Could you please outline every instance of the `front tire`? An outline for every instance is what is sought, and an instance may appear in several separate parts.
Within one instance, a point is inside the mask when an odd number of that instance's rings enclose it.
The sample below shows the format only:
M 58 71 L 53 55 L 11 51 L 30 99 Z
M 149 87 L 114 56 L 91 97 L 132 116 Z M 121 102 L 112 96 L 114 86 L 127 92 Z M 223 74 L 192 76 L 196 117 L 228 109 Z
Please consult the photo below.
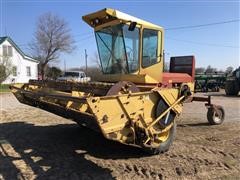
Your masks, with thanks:
M 175 137 L 176 131 L 176 123 L 174 122 L 172 126 L 168 132 L 168 137 L 166 141 L 160 143 L 158 147 L 144 147 L 144 150 L 150 154 L 154 155 L 162 153 L 167 152 L 172 144 Z
M 169 150 L 169 149 L 172 144 L 175 137 L 176 131 L 176 122 L 174 121 L 176 114 L 172 111 L 170 110 L 169 114 L 165 115 L 156 125 L 157 126 L 156 129 L 160 129 L 158 128 L 164 129 L 168 127 L 169 126 L 171 126 L 169 130 L 161 134 L 159 138 L 162 142 L 158 142 L 158 143 L 153 142 L 151 147 L 151 143 L 148 147 L 144 147 L 144 150 L 151 154 L 156 154 L 163 153 Z M 160 116 L 164 111 L 168 109 L 169 106 L 168 106 L 164 100 L 160 99 L 156 108 L 156 115 L 155 113 L 156 118 Z M 157 143 L 157 147 L 156 145 Z

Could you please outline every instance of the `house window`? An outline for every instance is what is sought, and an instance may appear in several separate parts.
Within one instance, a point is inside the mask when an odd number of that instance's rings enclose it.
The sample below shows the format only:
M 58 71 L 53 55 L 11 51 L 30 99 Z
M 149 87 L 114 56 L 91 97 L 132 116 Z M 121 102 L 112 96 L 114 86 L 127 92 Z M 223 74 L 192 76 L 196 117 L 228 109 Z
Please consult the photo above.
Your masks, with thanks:
M 13 53 L 12 46 L 8 46 L 8 56 L 11 57 L 13 56 Z
M 17 67 L 15 66 L 13 66 L 12 71 L 13 76 L 17 76 Z
M 13 55 L 13 53 L 12 46 L 3 45 L 2 47 L 3 49 L 3 53 L 2 53 L 4 57 L 12 57 Z
M 5 58 L 7 55 L 7 46 L 5 45 L 2 46 L 3 50 L 3 53 L 2 53 Z
M 27 75 L 27 76 L 31 76 L 31 70 L 30 66 L 28 66 L 26 67 Z

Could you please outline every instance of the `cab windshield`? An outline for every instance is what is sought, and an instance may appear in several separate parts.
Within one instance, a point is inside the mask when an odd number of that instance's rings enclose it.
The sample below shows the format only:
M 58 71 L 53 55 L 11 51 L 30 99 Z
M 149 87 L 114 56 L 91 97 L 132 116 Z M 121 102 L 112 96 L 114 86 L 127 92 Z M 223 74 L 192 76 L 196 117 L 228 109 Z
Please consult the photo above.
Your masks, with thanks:
M 95 32 L 100 59 L 102 67 L 103 74 L 123 74 L 132 73 L 138 70 L 139 66 L 139 62 L 138 58 L 139 54 L 138 52 L 139 48 L 139 29 L 136 27 L 133 32 L 128 30 L 129 26 L 125 24 L 119 24 L 114 26 L 108 27 Z

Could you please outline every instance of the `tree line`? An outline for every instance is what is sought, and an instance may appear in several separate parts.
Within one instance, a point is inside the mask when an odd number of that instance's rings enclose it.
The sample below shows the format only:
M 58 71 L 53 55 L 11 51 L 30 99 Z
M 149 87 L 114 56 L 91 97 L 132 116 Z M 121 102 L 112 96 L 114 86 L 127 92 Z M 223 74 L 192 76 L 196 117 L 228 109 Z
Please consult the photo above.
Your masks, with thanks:
M 209 64 L 206 68 L 202 67 L 199 67 L 195 68 L 195 73 L 198 74 L 206 74 L 219 73 L 223 73 L 227 75 L 231 73 L 234 69 L 232 66 L 227 67 L 225 70 L 219 70 L 216 68 L 215 68 L 210 65 Z

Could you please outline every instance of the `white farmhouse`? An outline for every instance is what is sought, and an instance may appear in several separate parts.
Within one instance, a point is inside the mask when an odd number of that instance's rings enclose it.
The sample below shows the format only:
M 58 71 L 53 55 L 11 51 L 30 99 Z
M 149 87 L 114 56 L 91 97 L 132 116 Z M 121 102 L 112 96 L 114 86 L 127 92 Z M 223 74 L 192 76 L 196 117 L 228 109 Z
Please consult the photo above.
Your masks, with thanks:
M 21 83 L 26 83 L 31 79 L 37 79 L 38 77 L 38 69 L 37 67 L 39 62 L 36 60 L 24 54 L 24 53 L 13 41 L 10 37 L 6 36 L 7 37 L 0 37 L 0 62 L 4 57 L 7 60 L 11 61 L 12 73 L 2 84 Z

